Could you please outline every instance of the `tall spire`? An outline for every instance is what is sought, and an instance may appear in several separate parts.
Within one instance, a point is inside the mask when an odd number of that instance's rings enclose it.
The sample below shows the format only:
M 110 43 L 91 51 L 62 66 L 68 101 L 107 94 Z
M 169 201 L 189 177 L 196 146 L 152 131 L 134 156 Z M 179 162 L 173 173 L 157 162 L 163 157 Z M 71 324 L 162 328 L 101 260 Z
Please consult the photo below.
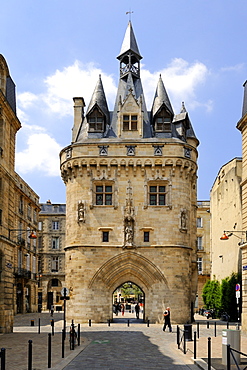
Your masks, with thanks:
M 121 49 L 119 56 L 116 58 L 121 59 L 121 58 L 122 55 L 130 51 L 131 51 L 136 54 L 139 58 L 139 60 L 142 59 L 142 58 L 139 51 L 136 39 L 134 33 L 131 21 L 129 21 L 125 34 Z

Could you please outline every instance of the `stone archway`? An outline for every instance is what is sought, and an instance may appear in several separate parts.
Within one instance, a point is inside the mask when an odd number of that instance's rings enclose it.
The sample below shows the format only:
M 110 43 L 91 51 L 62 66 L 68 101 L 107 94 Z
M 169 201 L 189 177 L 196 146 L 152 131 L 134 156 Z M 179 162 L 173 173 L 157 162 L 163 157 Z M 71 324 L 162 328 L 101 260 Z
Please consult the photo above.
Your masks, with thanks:
M 168 291 L 168 285 L 165 277 L 158 267 L 154 265 L 151 261 L 137 252 L 127 250 L 113 257 L 101 266 L 94 275 L 89 284 L 88 288 L 97 294 L 104 289 L 109 305 L 108 313 L 112 319 L 112 311 L 111 307 L 112 303 L 112 292 L 127 281 L 130 281 L 139 286 L 144 293 L 146 298 L 146 317 L 150 318 L 151 307 L 151 303 L 154 299 L 154 294 L 157 288 L 161 286 Z

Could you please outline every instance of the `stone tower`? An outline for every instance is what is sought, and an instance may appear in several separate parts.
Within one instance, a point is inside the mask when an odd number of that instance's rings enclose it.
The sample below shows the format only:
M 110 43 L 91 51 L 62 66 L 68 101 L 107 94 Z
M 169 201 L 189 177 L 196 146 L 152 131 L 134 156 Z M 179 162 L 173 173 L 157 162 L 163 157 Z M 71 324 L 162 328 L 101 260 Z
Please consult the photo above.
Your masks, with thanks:
M 129 22 L 118 59 L 120 64 L 120 75 L 114 111 L 109 111 L 100 75 L 86 112 L 83 98 L 74 98 L 74 124 L 72 132 L 72 143 L 61 151 L 61 174 L 66 186 L 67 197 L 66 204 L 66 261 L 65 265 L 66 286 L 70 291 L 70 299 L 67 303 L 67 320 L 74 319 L 81 322 L 91 319 L 97 322 L 102 322 L 112 318 L 112 293 L 125 282 L 132 282 L 140 287 L 145 297 L 145 305 L 144 318 L 154 322 L 160 322 L 163 318 L 163 311 L 166 306 L 171 306 L 173 322 L 188 322 L 191 318 L 191 311 L 197 290 L 196 221 L 197 197 L 197 147 L 199 143 L 195 135 L 187 112 L 183 103 L 180 114 L 175 115 L 161 77 L 158 81 L 151 110 L 147 112 L 140 75 L 140 63 L 141 57 L 131 23 Z

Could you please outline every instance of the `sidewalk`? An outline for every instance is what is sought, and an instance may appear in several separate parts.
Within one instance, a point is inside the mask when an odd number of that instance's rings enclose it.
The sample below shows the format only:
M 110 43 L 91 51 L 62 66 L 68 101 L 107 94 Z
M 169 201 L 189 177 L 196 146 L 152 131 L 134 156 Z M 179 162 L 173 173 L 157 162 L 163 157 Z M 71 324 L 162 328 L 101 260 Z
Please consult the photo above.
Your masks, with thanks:
M 32 339 L 33 351 L 33 359 L 32 370 L 46 370 L 48 366 L 48 333 L 51 333 L 51 318 L 55 323 L 55 335 L 51 336 L 52 342 L 52 370 L 97 369 L 105 369 L 114 370 L 124 366 L 125 369 L 174 369 L 183 370 L 203 368 L 208 369 L 207 363 L 208 337 L 211 337 L 212 368 L 219 370 L 226 369 L 221 363 L 222 341 L 222 329 L 226 329 L 226 323 L 217 322 L 217 337 L 214 336 L 214 327 L 211 323 L 216 320 L 210 321 L 210 326 L 207 330 L 207 321 L 201 316 L 194 317 L 200 324 L 200 336 L 197 340 L 197 359 L 195 365 L 193 358 L 193 341 L 186 342 L 187 348 L 186 354 L 177 348 L 176 339 L 176 325 L 173 326 L 173 333 L 163 332 L 161 324 L 150 324 L 150 326 L 135 319 L 133 314 L 126 313 L 124 318 L 117 316 L 112 324 L 94 324 L 90 327 L 86 324 L 81 324 L 81 347 L 76 346 L 74 351 L 69 349 L 69 335 L 66 336 L 65 347 L 65 358 L 61 359 L 62 345 L 63 313 L 55 313 L 52 319 L 48 313 L 36 314 L 16 315 L 14 326 L 14 333 L 0 335 L 0 348 L 6 348 L 6 370 L 28 370 L 28 341 Z M 241 335 L 241 351 L 247 354 L 247 336 Z M 38 321 L 40 317 L 41 323 L 41 333 L 38 335 Z M 194 323 L 192 332 L 197 331 Z M 34 320 L 34 326 L 31 326 L 31 320 Z M 70 323 L 66 322 L 68 331 Z M 229 328 L 236 329 L 232 324 Z

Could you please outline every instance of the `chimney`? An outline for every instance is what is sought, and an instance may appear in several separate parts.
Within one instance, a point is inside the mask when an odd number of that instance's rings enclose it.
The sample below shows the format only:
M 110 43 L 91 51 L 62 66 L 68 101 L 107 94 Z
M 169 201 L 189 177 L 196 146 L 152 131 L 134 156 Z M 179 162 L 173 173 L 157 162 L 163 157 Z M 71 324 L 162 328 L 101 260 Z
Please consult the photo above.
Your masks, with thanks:
M 78 131 L 83 120 L 84 116 L 84 111 L 85 103 L 83 98 L 81 97 L 75 97 L 73 98 L 74 104 L 74 125 L 72 129 L 72 143 L 75 142 L 78 134 Z

